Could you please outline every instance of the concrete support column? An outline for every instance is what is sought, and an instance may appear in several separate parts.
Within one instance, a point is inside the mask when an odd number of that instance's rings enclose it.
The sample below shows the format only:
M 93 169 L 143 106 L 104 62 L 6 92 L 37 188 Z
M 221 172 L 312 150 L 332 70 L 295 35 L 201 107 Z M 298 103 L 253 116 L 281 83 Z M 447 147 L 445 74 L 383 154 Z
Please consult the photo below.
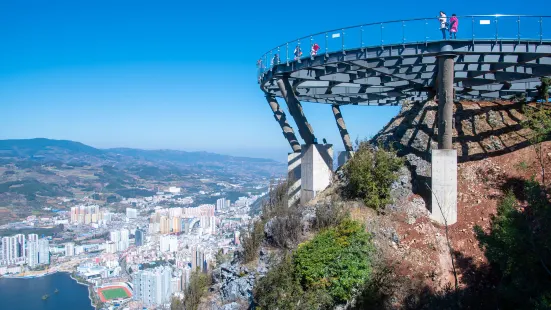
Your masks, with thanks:
M 286 116 L 284 112 L 281 108 L 274 95 L 266 93 L 265 95 L 268 103 L 274 114 L 274 117 L 279 124 L 282 129 L 283 134 L 289 143 L 294 153 L 301 153 L 301 147 L 296 137 L 293 129 L 287 121 Z
M 439 103 L 438 106 L 438 150 L 432 150 L 431 159 L 431 188 L 432 192 L 431 203 L 431 219 L 443 225 L 451 225 L 457 223 L 457 151 L 453 149 L 452 138 L 453 132 L 454 78 L 454 54 L 440 54 L 438 60 L 438 78 L 437 82 Z
M 333 146 L 329 144 L 309 144 L 305 145 L 302 145 L 301 168 L 301 193 L 300 200 L 301 204 L 305 204 L 314 198 L 319 192 L 324 190 L 331 184 L 333 176 Z
M 288 153 L 288 172 L 287 181 L 289 182 L 288 195 L 288 206 L 292 206 L 294 204 L 299 201 L 301 192 L 301 153 Z
M 343 117 L 339 106 L 337 105 L 332 105 L 332 111 L 333 113 L 344 145 L 345 151 L 349 152 L 353 152 L 353 148 Z
M 295 94 L 293 89 L 290 84 L 287 78 L 280 78 L 277 82 L 279 88 L 291 114 L 297 125 L 299 133 L 302 138 L 307 145 L 314 144 L 315 140 L 314 132 L 312 128 L 308 122 L 305 116 L 301 105 Z
M 453 114 L 454 98 L 454 59 L 455 55 L 445 54 L 438 57 L 438 98 L 439 102 L 438 107 L 438 149 L 452 149 Z

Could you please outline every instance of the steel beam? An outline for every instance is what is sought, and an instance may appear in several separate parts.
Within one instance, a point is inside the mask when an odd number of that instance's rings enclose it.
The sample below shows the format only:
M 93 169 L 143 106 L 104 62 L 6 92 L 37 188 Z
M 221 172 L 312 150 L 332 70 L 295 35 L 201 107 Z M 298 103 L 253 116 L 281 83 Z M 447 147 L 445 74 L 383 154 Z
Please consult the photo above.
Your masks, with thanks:
M 296 137 L 293 129 L 287 120 L 284 112 L 281 108 L 274 95 L 269 94 L 265 92 L 265 96 L 268 103 L 273 112 L 274 117 L 281 127 L 283 134 L 289 143 L 294 153 L 301 153 L 301 146 Z
M 340 134 L 346 151 L 347 151 L 350 155 L 353 150 L 353 148 L 343 117 L 339 106 L 337 105 L 332 105 L 332 111 L 334 115 L 337 125 Z
M 291 114 L 297 125 L 299 133 L 302 138 L 306 144 L 314 144 L 315 140 L 314 132 L 312 128 L 308 122 L 301 105 L 295 94 L 293 89 L 290 84 L 287 78 L 283 77 L 285 78 L 278 79 L 277 83 L 281 93 L 287 104 L 289 111 Z
M 438 57 L 439 62 L 438 75 L 438 97 L 439 101 L 438 108 L 438 149 L 452 149 L 453 118 L 454 88 L 454 59 L 455 55 L 451 54 L 443 54 Z

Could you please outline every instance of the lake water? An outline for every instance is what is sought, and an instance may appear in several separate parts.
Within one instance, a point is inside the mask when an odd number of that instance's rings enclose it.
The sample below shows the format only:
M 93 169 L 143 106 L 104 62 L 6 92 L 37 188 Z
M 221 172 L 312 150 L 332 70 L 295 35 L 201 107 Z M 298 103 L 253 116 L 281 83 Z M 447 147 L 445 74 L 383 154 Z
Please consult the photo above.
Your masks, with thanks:
M 56 273 L 48 276 L 30 279 L 24 279 L 0 278 L 0 310 L 46 310 L 63 309 L 94 310 L 88 297 L 88 287 L 79 284 L 75 281 L 66 273 Z M 50 295 L 48 299 L 42 301 L 42 296 L 46 294 Z M 56 288 L 60 292 L 54 293 Z

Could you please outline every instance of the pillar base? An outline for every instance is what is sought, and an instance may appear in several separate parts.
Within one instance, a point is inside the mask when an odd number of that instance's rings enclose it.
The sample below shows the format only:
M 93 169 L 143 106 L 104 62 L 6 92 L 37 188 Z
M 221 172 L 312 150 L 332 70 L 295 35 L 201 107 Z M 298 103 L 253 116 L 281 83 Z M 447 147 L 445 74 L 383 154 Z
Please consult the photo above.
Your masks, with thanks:
M 316 196 L 320 192 L 327 188 L 331 183 L 333 175 L 333 146 L 329 144 L 308 144 L 306 145 L 302 145 L 301 174 L 301 193 L 300 200 L 301 204 L 306 204 Z
M 338 167 L 342 167 L 353 155 L 353 152 L 343 151 L 342 151 L 338 153 L 338 157 L 337 161 L 338 163 Z
M 431 159 L 432 157 L 432 174 L 431 181 L 432 185 L 431 206 L 431 213 L 430 218 L 442 225 L 454 225 L 457 221 L 457 151 L 452 149 L 440 149 L 438 150 L 432 150 Z
M 288 153 L 288 182 L 290 182 L 288 190 L 288 206 L 291 206 L 296 203 L 300 198 L 301 182 L 301 153 Z

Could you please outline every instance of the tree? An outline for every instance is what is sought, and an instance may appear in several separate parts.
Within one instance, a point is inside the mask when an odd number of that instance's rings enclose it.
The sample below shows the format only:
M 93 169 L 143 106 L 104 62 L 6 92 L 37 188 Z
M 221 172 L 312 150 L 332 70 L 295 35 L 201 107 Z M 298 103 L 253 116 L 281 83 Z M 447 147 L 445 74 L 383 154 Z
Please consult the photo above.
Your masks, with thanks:
M 551 82 L 551 78 L 549 77 L 542 77 L 540 78 L 541 84 L 538 86 L 536 86 L 538 93 L 538 99 L 544 100 L 545 103 L 549 102 L 549 95 Z
M 531 106 L 529 105 L 525 106 L 524 111 L 526 119 L 522 123 L 523 127 L 530 129 L 532 132 L 530 139 L 531 144 L 534 149 L 541 170 L 542 184 L 545 188 L 546 184 L 546 177 L 545 173 L 546 157 L 543 153 L 543 149 L 542 142 L 547 141 L 551 133 L 551 109 L 547 106 L 543 104 L 540 104 L 536 106 Z
M 199 271 L 193 271 L 190 277 L 190 282 L 184 293 L 183 309 L 188 310 L 197 310 L 200 303 L 201 299 L 205 294 L 210 283 L 210 278 L 208 274 L 203 273 Z

